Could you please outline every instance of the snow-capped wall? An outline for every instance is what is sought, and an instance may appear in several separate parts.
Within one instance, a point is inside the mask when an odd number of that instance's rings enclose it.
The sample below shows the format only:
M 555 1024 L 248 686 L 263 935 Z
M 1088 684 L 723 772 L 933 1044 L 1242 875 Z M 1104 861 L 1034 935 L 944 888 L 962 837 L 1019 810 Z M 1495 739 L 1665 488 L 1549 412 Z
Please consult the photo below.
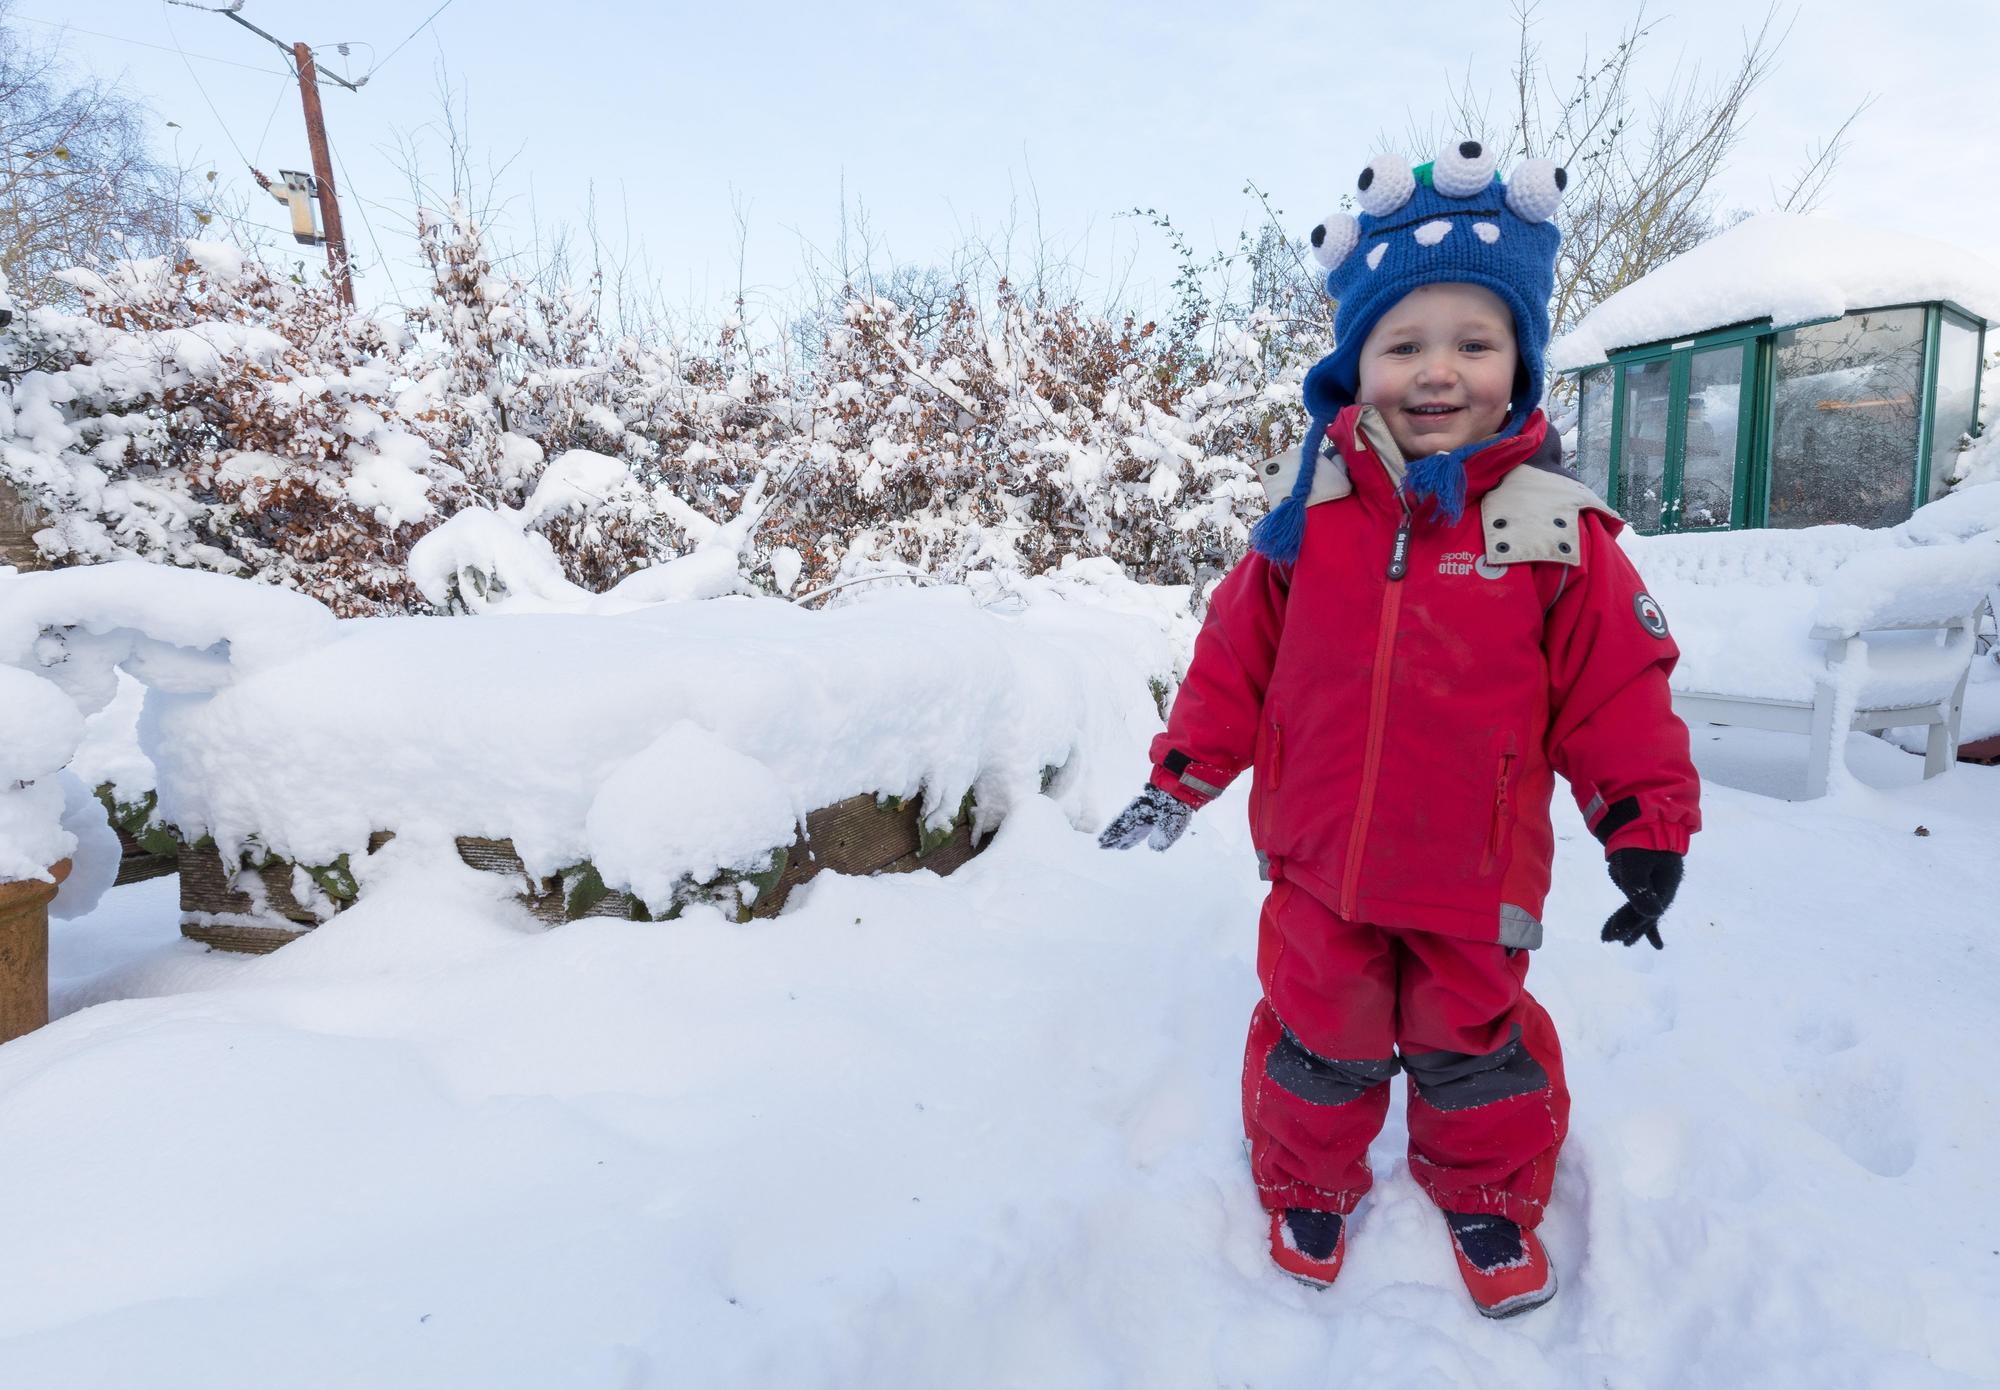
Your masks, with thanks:
M 609 885 L 666 907 L 676 880 L 765 865 L 808 812 L 865 792 L 919 799 L 934 822 L 947 824 L 971 789 L 988 824 L 1040 788 L 1045 768 L 1064 769 L 1052 793 L 1080 822 L 1102 820 L 1143 780 L 1145 740 L 1159 727 L 1154 688 L 1170 685 L 1188 632 L 1153 604 L 1187 591 L 1141 590 L 1105 563 L 1036 580 L 886 592 L 822 611 L 774 599 L 659 603 L 623 613 L 526 612 L 486 617 L 335 620 L 316 602 L 250 582 L 131 563 L 0 579 L 0 667 L 14 678 L 94 711 L 118 692 L 117 664 L 150 685 L 138 733 L 162 819 L 190 839 L 212 834 L 228 863 L 246 846 L 307 866 L 360 855 L 377 829 L 413 837 L 510 838 L 534 876 L 591 862 Z

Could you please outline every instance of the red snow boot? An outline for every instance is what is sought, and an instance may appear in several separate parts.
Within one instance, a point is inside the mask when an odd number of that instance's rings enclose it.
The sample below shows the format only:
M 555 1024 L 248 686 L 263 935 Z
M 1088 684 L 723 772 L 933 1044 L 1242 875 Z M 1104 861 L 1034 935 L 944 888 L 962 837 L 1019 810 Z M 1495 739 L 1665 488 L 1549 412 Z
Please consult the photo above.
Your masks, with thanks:
M 1340 1214 L 1306 1209 L 1289 1209 L 1271 1213 L 1270 1248 L 1273 1260 L 1280 1268 L 1302 1282 L 1317 1287 L 1329 1287 L 1338 1276 L 1345 1254 L 1345 1221 Z
M 1523 1313 L 1548 1301 L 1557 1293 L 1557 1277 L 1536 1234 L 1499 1215 L 1445 1212 L 1458 1265 L 1469 1292 L 1480 1313 L 1489 1318 L 1504 1318 Z

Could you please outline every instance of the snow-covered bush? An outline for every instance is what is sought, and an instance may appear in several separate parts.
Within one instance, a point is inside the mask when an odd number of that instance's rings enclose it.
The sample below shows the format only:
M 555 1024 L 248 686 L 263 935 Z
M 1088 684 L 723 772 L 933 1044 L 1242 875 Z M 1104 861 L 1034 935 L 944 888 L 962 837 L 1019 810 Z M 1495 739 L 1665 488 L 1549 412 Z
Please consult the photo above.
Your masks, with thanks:
M 1194 371 L 1176 376 L 1150 324 L 1088 316 L 1072 303 L 1029 302 L 1003 283 L 990 313 L 961 289 L 947 304 L 942 325 L 920 333 L 912 314 L 891 302 L 853 295 L 814 369 L 811 506 L 845 543 L 849 565 L 892 560 L 949 580 L 991 565 L 1040 573 L 1068 557 L 1109 556 L 1150 582 L 1186 583 L 1218 572 L 1239 556 L 1264 502 L 1252 470 L 1254 461 L 1297 440 L 1296 371 L 1267 375 L 1255 334 L 1225 332 Z M 826 556 L 801 532 L 791 541 L 807 559 L 811 582 L 826 577 Z
M 83 315 L 30 310 L 19 350 L 32 362 L 0 400 L 0 475 L 34 498 L 53 519 L 36 540 L 55 560 L 75 562 L 138 558 L 259 578 L 314 594 L 346 612 L 404 606 L 412 596 L 401 562 L 420 527 L 458 500 L 463 482 L 398 411 L 394 387 L 404 332 L 394 323 L 345 311 L 326 292 L 294 286 L 226 245 L 190 241 L 179 257 L 125 261 L 99 272 L 72 269 L 63 276 L 84 300 Z
M 951 285 L 921 314 L 885 292 L 837 291 L 812 350 L 752 343 L 737 310 L 709 340 L 612 338 L 597 319 L 593 291 L 554 293 L 496 270 L 477 225 L 456 209 L 419 220 L 419 242 L 433 272 L 427 294 L 399 318 L 360 314 L 220 243 L 187 242 L 177 255 L 65 272 L 85 312 L 32 307 L 16 327 L 0 379 L 0 473 L 51 519 L 35 541 L 59 563 L 135 558 L 241 575 L 308 593 L 343 615 L 422 610 L 429 586 L 412 581 L 410 549 L 449 516 L 476 508 L 555 560 L 562 583 L 601 595 L 670 561 L 717 561 L 716 528 L 747 523 L 729 555 L 734 577 L 696 589 L 801 594 L 847 578 L 911 570 L 951 582 L 983 569 L 1041 573 L 1069 560 L 1109 556 L 1146 583 L 1202 584 L 1235 560 L 1262 505 L 1253 462 L 1299 441 L 1298 382 L 1318 344 L 1255 315 L 1240 329 L 1192 316 L 1163 333 L 1132 318 L 1088 314 L 1073 298 Z

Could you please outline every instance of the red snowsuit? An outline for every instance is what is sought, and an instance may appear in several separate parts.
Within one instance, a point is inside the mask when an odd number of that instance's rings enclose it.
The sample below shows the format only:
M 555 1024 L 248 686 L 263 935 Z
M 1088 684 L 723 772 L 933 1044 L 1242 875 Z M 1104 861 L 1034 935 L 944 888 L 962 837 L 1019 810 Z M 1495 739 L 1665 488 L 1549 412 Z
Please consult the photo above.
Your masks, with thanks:
M 1281 567 L 1254 551 L 1219 584 L 1165 732 L 1153 742 L 1153 784 L 1198 807 L 1253 764 L 1252 835 L 1273 886 L 1262 913 L 1257 964 L 1264 995 L 1251 1024 L 1242 1097 L 1255 1175 L 1264 1205 L 1350 1212 L 1372 1182 L 1365 1151 L 1386 1115 L 1389 1081 L 1399 1065 L 1411 1071 L 1410 1161 L 1416 1179 L 1445 1210 L 1496 1212 L 1532 1228 L 1543 1215 L 1568 1114 L 1559 1049 L 1549 1017 L 1521 987 L 1548 886 L 1554 842 L 1547 809 L 1560 770 L 1605 846 L 1684 850 L 1700 819 L 1686 728 L 1671 710 L 1667 677 L 1679 653 L 1615 537 L 1622 524 L 1579 484 L 1552 469 L 1560 456 L 1542 415 L 1468 459 L 1467 508 L 1455 526 L 1411 514 L 1398 491 L 1403 461 L 1373 408 L 1352 405 L 1335 420 L 1313 497 L 1297 564 Z

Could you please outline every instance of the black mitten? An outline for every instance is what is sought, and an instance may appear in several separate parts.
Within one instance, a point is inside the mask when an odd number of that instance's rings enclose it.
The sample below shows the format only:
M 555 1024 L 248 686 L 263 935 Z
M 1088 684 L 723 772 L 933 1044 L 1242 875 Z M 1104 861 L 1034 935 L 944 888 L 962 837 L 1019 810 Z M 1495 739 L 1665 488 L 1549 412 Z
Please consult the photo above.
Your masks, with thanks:
M 1608 858 L 1608 875 L 1628 900 L 1607 921 L 1601 933 L 1601 940 L 1631 946 L 1644 937 L 1657 949 L 1664 949 L 1657 922 L 1673 901 L 1683 874 L 1683 856 L 1677 852 L 1629 847 L 1613 851 Z
M 1156 851 L 1164 851 L 1181 835 L 1188 824 L 1194 808 L 1156 787 L 1150 785 L 1122 811 L 1099 836 L 1100 848 L 1127 850 L 1144 840 Z

